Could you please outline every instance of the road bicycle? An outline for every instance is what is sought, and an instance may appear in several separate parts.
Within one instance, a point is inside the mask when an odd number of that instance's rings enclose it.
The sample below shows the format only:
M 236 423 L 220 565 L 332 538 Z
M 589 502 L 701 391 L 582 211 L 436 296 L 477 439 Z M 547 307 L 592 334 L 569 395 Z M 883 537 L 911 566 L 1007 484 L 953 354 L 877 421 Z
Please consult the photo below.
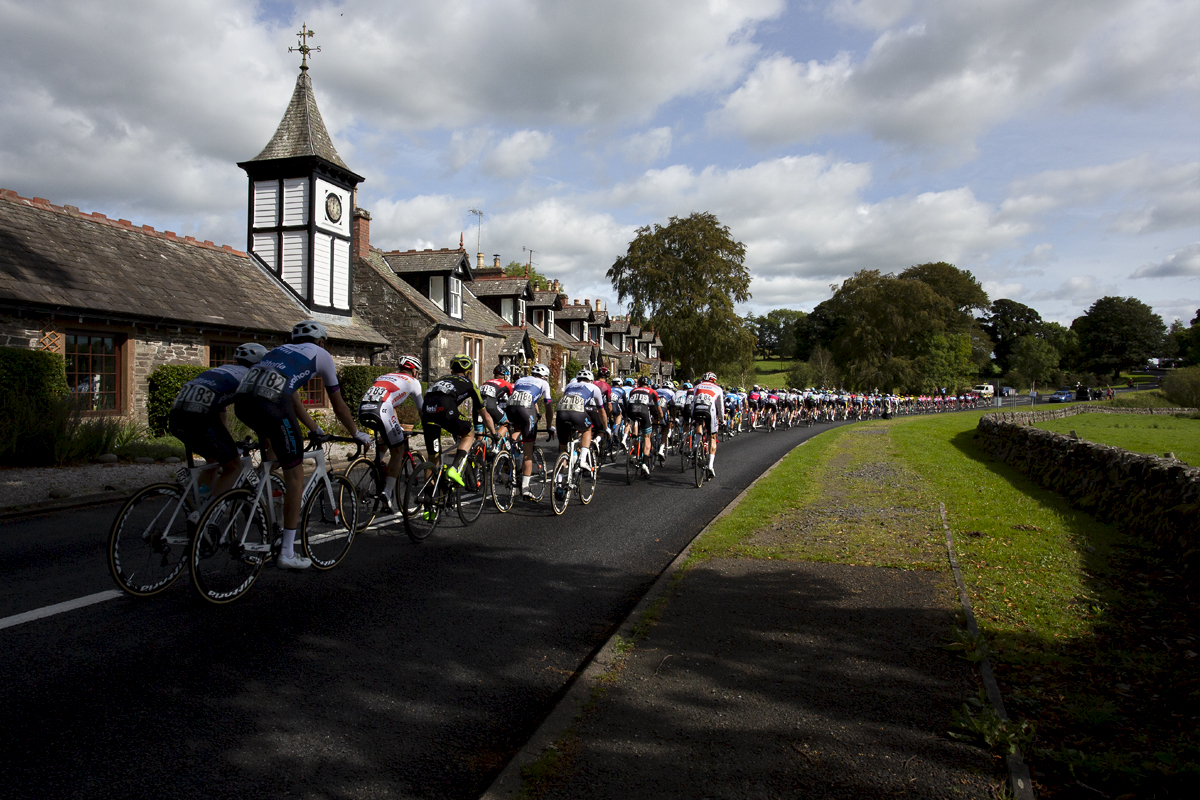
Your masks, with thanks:
M 254 486 L 234 488 L 215 498 L 202 513 L 190 549 L 189 563 L 194 584 L 202 599 L 217 604 L 229 603 L 243 596 L 253 584 L 263 566 L 279 554 L 282 534 L 282 504 L 274 502 L 269 494 L 271 461 L 265 461 L 257 468 L 258 480 Z M 343 560 L 355 538 L 359 504 L 353 484 L 344 475 L 328 473 L 323 444 L 334 442 L 354 444 L 355 439 L 312 434 L 302 458 L 314 463 L 313 470 L 303 485 L 300 519 L 296 539 L 316 570 L 329 570 Z
M 379 514 L 388 508 L 384 493 L 387 475 L 387 470 L 383 463 L 383 454 L 387 450 L 379 431 L 373 431 L 375 450 L 374 457 L 363 456 L 361 446 L 356 451 L 355 456 L 342 472 L 355 487 L 359 502 L 357 532 L 361 533 L 372 523 Z M 410 447 L 411 437 L 407 435 L 401 446 L 402 467 L 395 486 L 402 492 L 408 478 L 418 466 L 424 462 L 424 457 Z M 389 515 L 389 521 L 395 521 L 395 515 Z
M 500 449 L 494 457 L 490 470 L 490 493 L 495 507 L 501 513 L 505 513 L 512 508 L 516 498 L 520 493 L 520 483 L 523 475 L 524 453 L 518 434 L 516 439 L 510 438 L 500 444 Z M 544 455 L 536 443 L 533 448 L 532 463 L 529 486 L 529 492 L 533 502 L 540 502 L 544 495 L 548 476 Z M 548 432 L 547 442 L 554 438 Z
M 686 471 L 689 465 L 693 469 L 696 488 L 700 488 L 708 477 L 707 471 L 710 448 L 710 438 L 708 434 L 699 432 L 694 428 L 689 435 L 688 454 L 682 460 L 682 471 Z
M 450 478 L 447 471 L 457 457 L 458 450 L 453 449 L 417 466 L 405 485 L 401 509 L 407 534 L 413 542 L 422 542 L 435 530 L 444 514 L 455 509 L 464 525 L 473 523 L 480 517 L 486 494 L 486 446 L 478 440 L 472 446 L 460 475 L 464 483 L 461 487 Z
M 565 512 L 572 493 L 576 494 L 584 505 L 589 504 L 594 496 L 598 466 L 594 449 L 588 448 L 589 464 L 584 466 L 580 448 L 581 435 L 576 431 L 569 444 L 567 451 L 558 455 L 551 480 L 551 497 L 553 510 L 556 515 L 561 515 Z
M 108 545 L 108 562 L 111 575 L 119 587 L 128 594 L 141 597 L 151 596 L 166 590 L 185 569 L 190 535 L 187 517 L 210 499 L 200 481 L 202 475 L 215 472 L 221 465 L 214 463 L 197 466 L 189 449 L 186 454 L 186 465 L 179 470 L 176 481 L 151 484 L 141 488 L 126 501 L 118 512 L 110 529 Z M 235 486 L 256 478 L 252 453 L 258 448 L 247 439 L 237 443 L 241 470 Z M 282 481 L 275 477 L 275 488 L 282 492 Z
M 643 453 L 644 433 L 640 431 L 630 433 L 629 446 L 626 456 L 626 472 L 627 484 L 631 484 L 635 474 L 642 472 L 641 467 L 644 462 L 647 467 L 647 473 L 643 473 L 648 478 L 648 473 L 655 469 L 657 459 L 652 455 L 655 451 L 651 449 L 650 453 Z

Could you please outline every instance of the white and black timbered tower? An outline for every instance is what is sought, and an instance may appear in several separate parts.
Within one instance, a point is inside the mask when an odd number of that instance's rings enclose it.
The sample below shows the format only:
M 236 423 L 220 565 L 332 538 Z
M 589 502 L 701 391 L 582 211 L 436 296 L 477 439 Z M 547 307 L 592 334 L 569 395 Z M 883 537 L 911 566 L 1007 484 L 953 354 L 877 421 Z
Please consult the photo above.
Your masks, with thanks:
M 353 306 L 351 271 L 351 225 L 356 185 L 364 179 L 349 169 L 335 150 L 317 106 L 306 61 L 308 51 L 303 38 L 301 51 L 305 56 L 291 101 L 272 139 L 255 158 L 237 164 L 249 174 L 248 249 L 312 311 L 349 317 Z

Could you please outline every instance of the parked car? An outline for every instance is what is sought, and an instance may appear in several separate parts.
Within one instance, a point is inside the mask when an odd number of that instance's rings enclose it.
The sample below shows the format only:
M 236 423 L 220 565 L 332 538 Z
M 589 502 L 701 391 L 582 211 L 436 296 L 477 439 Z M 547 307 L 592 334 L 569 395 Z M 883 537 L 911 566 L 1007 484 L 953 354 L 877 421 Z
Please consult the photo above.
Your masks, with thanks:
M 1072 402 L 1075 398 L 1075 394 L 1074 390 L 1067 388 L 1061 388 L 1047 398 L 1047 402 L 1054 403 Z
M 1015 396 L 1017 393 L 1014 387 L 1004 386 L 1001 389 L 1001 396 L 1004 397 Z

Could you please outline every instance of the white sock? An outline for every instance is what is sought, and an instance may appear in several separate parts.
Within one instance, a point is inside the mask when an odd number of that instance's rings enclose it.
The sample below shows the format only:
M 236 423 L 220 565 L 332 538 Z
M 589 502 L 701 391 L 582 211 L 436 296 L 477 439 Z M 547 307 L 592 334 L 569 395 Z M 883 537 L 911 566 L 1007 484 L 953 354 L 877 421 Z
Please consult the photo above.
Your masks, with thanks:
M 711 471 L 713 468 L 715 460 L 715 453 L 710 453 L 708 457 L 708 467 Z
M 590 468 L 590 457 L 591 453 L 590 448 L 585 448 L 580 451 L 581 459 L 581 466 L 586 469 Z
M 521 478 L 521 488 L 522 492 L 528 491 L 530 483 L 531 476 L 525 476 L 524 474 Z
M 388 476 L 385 481 L 384 493 L 388 496 L 391 496 L 395 488 L 397 481 L 396 477 Z
M 296 529 L 283 529 L 282 540 L 281 555 L 290 558 L 294 557 L 294 542 L 296 534 Z

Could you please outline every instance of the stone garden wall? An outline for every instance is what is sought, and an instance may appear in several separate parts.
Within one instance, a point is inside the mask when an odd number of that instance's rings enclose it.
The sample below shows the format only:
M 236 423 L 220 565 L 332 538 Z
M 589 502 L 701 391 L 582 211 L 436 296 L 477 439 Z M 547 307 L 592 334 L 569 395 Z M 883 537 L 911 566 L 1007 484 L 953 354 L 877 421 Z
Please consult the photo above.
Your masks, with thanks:
M 1200 564 L 1200 468 L 1191 467 L 1178 460 L 1132 453 L 1120 448 L 1087 442 L 1066 435 L 1030 427 L 1034 423 L 1088 413 L 1170 414 L 1196 412 L 1196 409 L 1118 409 L 1071 406 L 1062 409 L 986 414 L 978 422 L 976 438 L 981 448 L 992 457 L 1018 470 L 1042 487 L 1064 496 L 1074 507 L 1177 553 L 1182 565 Z

